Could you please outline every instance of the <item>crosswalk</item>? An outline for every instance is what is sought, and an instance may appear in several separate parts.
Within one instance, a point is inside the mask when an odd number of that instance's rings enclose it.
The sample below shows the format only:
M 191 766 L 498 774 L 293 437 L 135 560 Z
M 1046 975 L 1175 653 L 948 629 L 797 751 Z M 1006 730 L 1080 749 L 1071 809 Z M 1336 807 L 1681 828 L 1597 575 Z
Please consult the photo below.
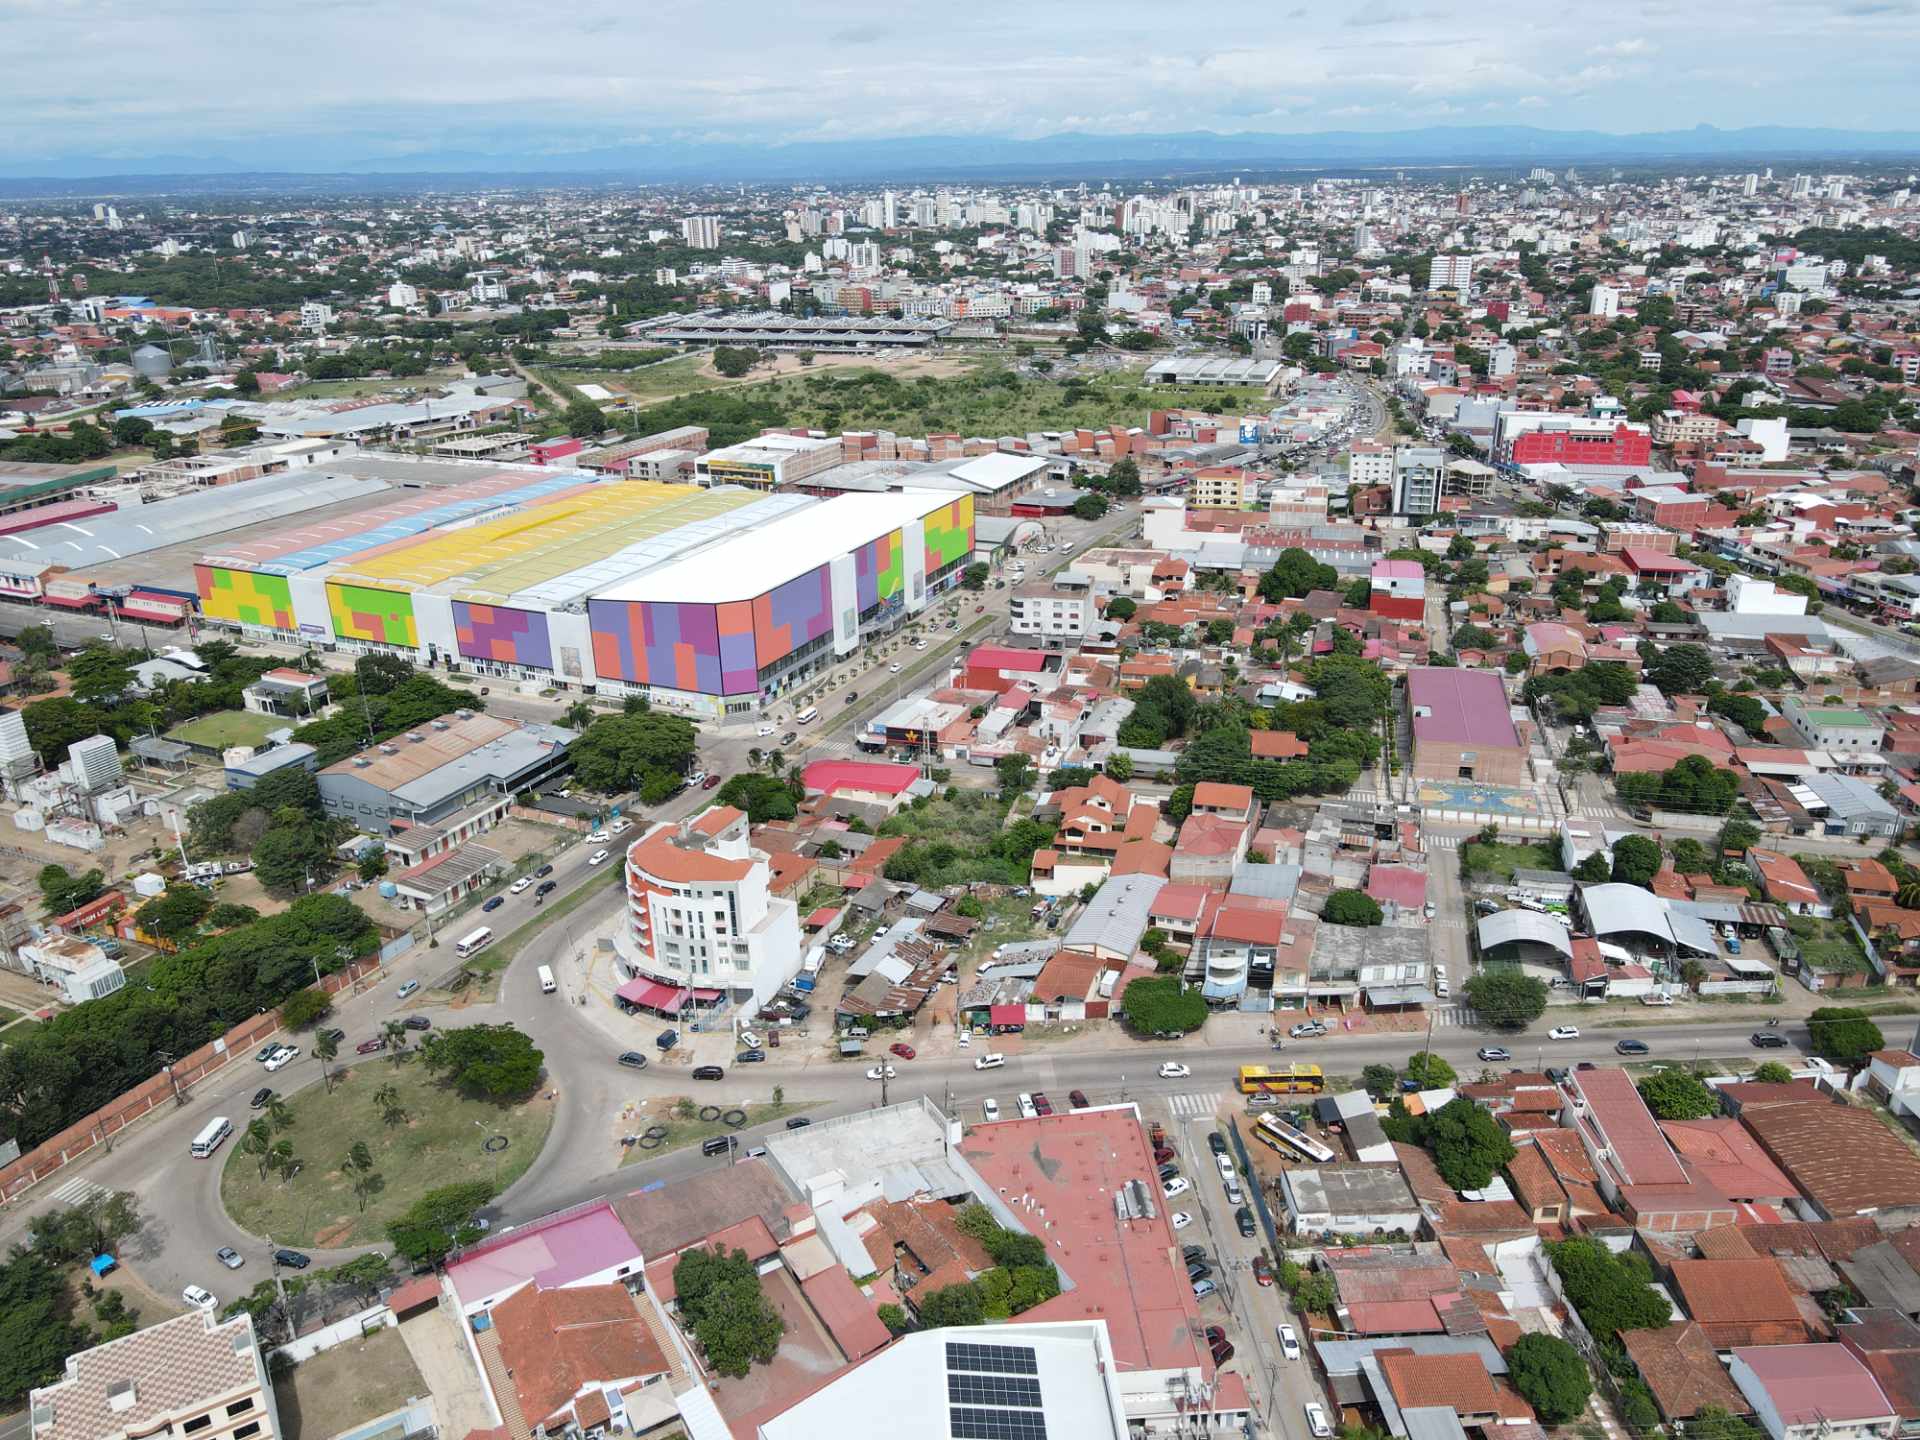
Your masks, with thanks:
M 1470 838 L 1463 835 L 1427 833 L 1423 836 L 1424 843 L 1429 850 L 1457 850 L 1464 839 Z
M 108 1188 L 94 1181 L 83 1179 L 74 1179 L 64 1184 L 52 1193 L 50 1198 L 56 1207 L 71 1207 L 84 1205 L 95 1199 L 110 1194 Z
M 1452 1026 L 1469 1027 L 1477 1024 L 1477 1016 L 1472 1007 L 1464 1005 L 1438 1006 L 1433 1012 L 1435 1028 Z
M 1216 1092 L 1204 1093 L 1179 1094 L 1167 1097 L 1168 1106 L 1175 1117 L 1185 1119 L 1210 1118 L 1215 1115 L 1220 1104 L 1220 1094 Z
M 1627 818 L 1616 806 L 1603 800 L 1581 798 L 1576 800 L 1572 808 L 1572 814 L 1583 817 L 1607 820 L 1621 820 Z

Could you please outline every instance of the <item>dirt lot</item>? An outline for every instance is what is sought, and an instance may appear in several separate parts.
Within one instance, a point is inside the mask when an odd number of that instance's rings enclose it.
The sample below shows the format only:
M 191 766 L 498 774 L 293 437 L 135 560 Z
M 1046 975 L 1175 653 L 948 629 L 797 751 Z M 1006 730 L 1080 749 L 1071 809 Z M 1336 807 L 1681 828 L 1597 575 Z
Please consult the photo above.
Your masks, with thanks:
M 386 1328 L 372 1335 L 334 1347 L 311 1358 L 275 1382 L 275 1398 L 287 1440 L 323 1440 L 403 1407 L 411 1399 L 427 1397 L 427 1388 L 398 1329 Z

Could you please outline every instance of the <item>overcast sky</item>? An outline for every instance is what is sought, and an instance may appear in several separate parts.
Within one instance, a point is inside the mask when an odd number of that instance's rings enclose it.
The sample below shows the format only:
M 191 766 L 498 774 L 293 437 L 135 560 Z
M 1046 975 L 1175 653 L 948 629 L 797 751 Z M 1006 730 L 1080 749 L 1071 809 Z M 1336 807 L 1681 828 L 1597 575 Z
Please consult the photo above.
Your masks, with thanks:
M 1738 5 L 1541 3 L 1530 0 L 1351 0 L 1339 5 L 1219 0 L 1205 4 L 887 0 L 706 0 L 572 0 L 565 5 L 480 0 L 0 0 L 0 156 L 20 157 L 178 155 L 324 169 L 455 148 L 562 157 L 570 150 L 697 139 L 759 142 L 967 133 L 1033 137 L 1063 132 L 1298 131 L 1511 123 L 1615 131 L 1779 124 L 1868 129 L 1912 129 L 1920 63 L 1920 0 L 1750 0 Z

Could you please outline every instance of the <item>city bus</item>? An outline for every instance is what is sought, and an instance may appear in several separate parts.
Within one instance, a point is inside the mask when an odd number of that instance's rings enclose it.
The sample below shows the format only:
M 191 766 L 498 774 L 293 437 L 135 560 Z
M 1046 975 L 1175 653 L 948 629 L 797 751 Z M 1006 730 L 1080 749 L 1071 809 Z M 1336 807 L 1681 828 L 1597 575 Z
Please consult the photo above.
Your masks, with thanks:
M 1257 1065 L 1240 1066 L 1238 1077 L 1238 1089 L 1245 1094 L 1318 1094 L 1324 1090 L 1324 1077 L 1320 1066 L 1311 1064 Z
M 1256 1138 L 1289 1159 L 1301 1159 L 1321 1165 L 1334 1163 L 1336 1159 L 1334 1152 L 1304 1132 L 1271 1114 L 1263 1114 L 1254 1121 L 1254 1132 Z
M 492 942 L 495 937 L 491 928 L 482 926 L 459 940 L 456 945 L 456 953 L 459 958 L 467 958 Z
M 195 1158 L 205 1158 L 212 1155 L 232 1132 L 232 1124 L 226 1116 L 212 1118 L 190 1143 L 190 1154 Z

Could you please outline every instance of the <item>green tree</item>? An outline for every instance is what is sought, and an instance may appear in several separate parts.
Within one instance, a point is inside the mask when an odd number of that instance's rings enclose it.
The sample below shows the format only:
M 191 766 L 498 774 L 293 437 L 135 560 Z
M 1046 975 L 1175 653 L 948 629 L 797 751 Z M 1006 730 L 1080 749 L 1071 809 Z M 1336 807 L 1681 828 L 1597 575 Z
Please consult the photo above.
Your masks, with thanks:
M 1095 521 L 1104 517 L 1108 509 L 1107 500 L 1096 494 L 1085 494 L 1076 499 L 1071 508 L 1072 512 L 1077 518 L 1087 521 Z
M 1507 1353 L 1510 1380 L 1546 1425 L 1555 1426 L 1569 1423 L 1584 1414 L 1593 1387 L 1589 1367 L 1574 1346 L 1557 1336 L 1536 1332 L 1520 1336 Z
M 1384 914 L 1379 904 L 1362 891 L 1350 889 L 1335 890 L 1327 899 L 1322 914 L 1323 921 L 1330 924 L 1359 927 L 1371 927 L 1383 924 Z
M 64 915 L 100 897 L 105 891 L 104 874 L 98 870 L 89 870 L 78 876 L 71 875 L 63 866 L 51 863 L 42 867 L 37 876 L 37 882 L 48 913 L 55 916 Z
M 1516 1151 L 1506 1132 L 1490 1112 L 1462 1096 L 1433 1113 L 1416 1118 L 1414 1133 L 1418 1142 L 1429 1150 L 1442 1177 L 1456 1190 L 1480 1190 L 1490 1184 L 1494 1174 L 1514 1157 Z
M 1002 798 L 1011 798 L 1027 788 L 1031 777 L 1031 762 L 1027 756 L 1017 751 L 998 758 L 995 767 Z
M 590 438 L 598 436 L 608 428 L 607 418 L 597 405 L 580 398 L 568 404 L 562 416 L 568 435 L 577 438 Z
M 357 863 L 356 872 L 362 883 L 371 884 L 387 873 L 389 868 L 388 858 L 384 849 L 367 849 L 361 856 Z
M 313 1039 L 313 1053 L 321 1065 L 324 1087 L 330 1094 L 332 1074 L 329 1067 L 339 1054 L 339 1041 L 334 1030 L 328 1029 L 318 1033 Z
M 116 700 L 132 686 L 134 679 L 129 653 L 102 641 L 93 641 L 66 662 L 73 697 L 84 704 Z
M 960 1282 L 917 1296 L 915 1303 L 920 1325 L 928 1329 L 980 1325 L 986 1320 L 983 1299 L 978 1289 L 971 1282 Z
M 238 1151 L 255 1159 L 258 1165 L 259 1177 L 263 1182 L 272 1159 L 273 1142 L 271 1125 L 265 1117 L 259 1117 L 250 1122 L 237 1145 Z
M 1756 1067 L 1752 1077 L 1755 1082 L 1769 1084 L 1784 1084 L 1791 1083 L 1794 1077 L 1788 1066 L 1777 1061 L 1767 1061 Z
M 145 1226 L 137 1195 L 124 1191 L 102 1191 L 72 1205 L 63 1206 L 32 1217 L 27 1228 L 33 1250 L 57 1264 L 68 1264 L 115 1252 L 121 1241 L 137 1233 Z
M 1701 645 L 1685 643 L 1671 646 L 1660 652 L 1644 669 L 1645 679 L 1666 694 L 1698 694 L 1703 692 L 1713 673 L 1713 662 L 1710 653 Z
M 1521 1028 L 1538 1018 L 1546 1009 L 1547 987 L 1544 981 L 1515 969 L 1501 968 L 1481 971 L 1468 979 L 1462 989 L 1468 1003 L 1484 1022 L 1502 1028 Z
M 989 577 L 989 568 L 984 562 L 974 562 L 964 568 L 961 577 L 961 584 L 965 589 L 977 592 L 983 590 Z
M 280 1012 L 282 1022 L 288 1029 L 301 1029 L 311 1026 L 332 1012 L 332 999 L 318 988 L 310 986 L 297 991 L 282 1004 Z
M 594 720 L 568 750 L 576 777 L 585 787 L 603 794 L 613 794 L 636 788 L 658 778 L 676 786 L 689 767 L 696 751 L 697 733 L 690 720 L 650 710 L 630 715 L 604 716 Z
M 729 777 L 716 794 L 717 803 L 734 806 L 746 813 L 752 823 L 757 824 L 772 820 L 789 820 L 797 816 L 797 800 L 790 785 L 772 775 L 749 772 L 739 772 Z
M 1713 1091 L 1697 1076 L 1686 1070 L 1670 1067 L 1642 1078 L 1637 1085 L 1641 1097 L 1655 1116 L 1663 1121 L 1705 1118 L 1719 1113 L 1719 1103 Z
M 1258 592 L 1263 599 L 1273 603 L 1286 598 L 1300 598 L 1315 590 L 1333 590 L 1339 585 L 1339 576 L 1334 567 L 1318 562 L 1305 550 L 1293 546 L 1283 550 L 1259 583 Z
M 67 1357 L 94 1343 L 86 1327 L 73 1320 L 67 1278 L 48 1258 L 33 1251 L 16 1247 L 0 1269 L 0 1404 L 15 1406 L 24 1402 L 33 1388 L 52 1382 L 61 1376 Z
M 885 1303 L 876 1308 L 876 1316 L 894 1337 L 904 1333 L 911 1328 L 911 1322 L 904 1308 L 895 1303 Z
M 749 348 L 725 346 L 718 346 L 714 351 L 712 363 L 717 373 L 726 378 L 739 378 L 745 376 L 752 368 L 757 358 L 756 352 Z
M 1176 975 L 1134 979 L 1122 993 L 1123 1020 L 1132 1032 L 1143 1035 L 1185 1034 L 1201 1028 L 1207 1017 L 1206 1003 L 1199 990 L 1187 988 Z
M 367 1197 L 378 1189 L 380 1179 L 370 1147 L 363 1141 L 356 1140 L 351 1145 L 347 1154 L 341 1162 L 340 1168 L 348 1176 L 362 1212 L 366 1209 Z
M 1612 876 L 1612 865 L 1604 851 L 1596 851 L 1583 858 L 1571 873 L 1574 878 L 1585 883 L 1605 883 L 1610 881 Z
M 531 1093 L 543 1074 L 544 1054 L 525 1033 L 510 1024 L 468 1026 L 432 1032 L 422 1045 L 425 1065 L 435 1073 L 444 1072 L 449 1081 L 465 1091 L 495 1099 L 515 1098 Z
M 405 1123 L 409 1117 L 397 1087 L 390 1083 L 386 1083 L 377 1088 L 374 1094 L 374 1102 L 381 1112 L 382 1122 L 390 1127 Z
M 1611 1341 L 1621 1330 L 1660 1328 L 1671 1321 L 1671 1305 L 1651 1284 L 1645 1260 L 1633 1253 L 1616 1255 L 1602 1243 L 1589 1237 L 1579 1237 L 1548 1245 L 1547 1250 L 1567 1297 L 1592 1335 L 1603 1342 Z
M 1649 888 L 1661 865 L 1662 854 L 1658 841 L 1639 835 L 1628 835 L 1616 841 L 1613 847 L 1612 881 Z
M 494 1197 L 491 1183 L 476 1180 L 430 1190 L 386 1226 L 388 1239 L 402 1256 L 416 1263 L 437 1263 L 458 1245 L 471 1244 L 483 1233 L 472 1224 L 475 1214 Z
M 1862 1065 L 1871 1052 L 1885 1048 L 1884 1034 L 1864 1010 L 1846 1007 L 1819 1007 L 1812 1012 L 1808 1024 L 1813 1050 L 1819 1056 L 1837 1065 L 1853 1068 Z
M 682 1253 L 674 1269 L 675 1299 L 714 1371 L 734 1379 L 746 1376 L 754 1363 L 771 1363 L 786 1325 L 765 1296 L 753 1264 L 744 1251 L 696 1248 Z
M 1423 1050 L 1409 1057 L 1405 1070 L 1405 1077 L 1421 1090 L 1442 1089 L 1452 1086 L 1457 1078 L 1455 1070 L 1446 1060 L 1430 1051 Z
M 1398 1093 L 1398 1077 L 1392 1066 L 1382 1063 L 1373 1063 L 1363 1067 L 1361 1078 L 1363 1087 L 1375 1100 L 1387 1101 Z

